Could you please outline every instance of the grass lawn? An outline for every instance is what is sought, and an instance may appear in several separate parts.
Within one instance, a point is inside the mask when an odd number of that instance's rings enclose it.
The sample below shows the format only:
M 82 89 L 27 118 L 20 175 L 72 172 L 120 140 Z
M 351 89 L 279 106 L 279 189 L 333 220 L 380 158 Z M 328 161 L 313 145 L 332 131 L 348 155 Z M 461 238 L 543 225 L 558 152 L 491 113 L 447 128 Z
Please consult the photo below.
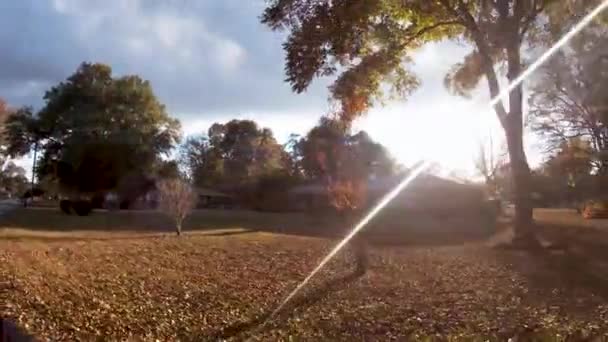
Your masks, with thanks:
M 186 226 L 187 234 L 179 238 L 171 234 L 169 221 L 153 213 L 101 213 L 86 217 L 64 217 L 52 209 L 20 209 L 0 221 L 0 285 L 9 295 L 5 306 L 0 306 L 0 315 L 14 319 L 20 326 L 41 339 L 62 340 L 91 340 L 102 336 L 107 339 L 160 340 L 286 340 L 403 340 L 416 335 L 467 336 L 504 338 L 533 331 L 550 334 L 580 332 L 599 334 L 608 332 L 608 289 L 605 232 L 545 227 L 540 231 L 548 239 L 566 244 L 560 251 L 535 254 L 490 248 L 477 238 L 464 242 L 456 236 L 427 235 L 416 241 L 414 234 L 406 235 L 410 244 L 386 243 L 381 239 L 373 242 L 370 271 L 362 277 L 354 277 L 350 272 L 353 268 L 348 250 L 340 254 L 276 317 L 266 319 L 285 297 L 316 265 L 336 241 L 330 239 L 302 236 L 307 225 L 314 234 L 335 224 L 325 219 L 298 214 L 266 214 L 250 212 L 198 211 Z

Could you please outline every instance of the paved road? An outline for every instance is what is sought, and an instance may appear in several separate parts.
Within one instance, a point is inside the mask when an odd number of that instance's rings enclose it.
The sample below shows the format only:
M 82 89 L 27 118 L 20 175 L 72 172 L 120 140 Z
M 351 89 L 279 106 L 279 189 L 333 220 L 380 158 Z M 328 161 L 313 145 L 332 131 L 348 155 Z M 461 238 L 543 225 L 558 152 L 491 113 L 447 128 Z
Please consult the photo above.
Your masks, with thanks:
M 13 199 L 7 199 L 5 200 L 0 200 L 0 217 L 6 213 L 7 213 L 13 210 L 21 205 L 20 201 Z

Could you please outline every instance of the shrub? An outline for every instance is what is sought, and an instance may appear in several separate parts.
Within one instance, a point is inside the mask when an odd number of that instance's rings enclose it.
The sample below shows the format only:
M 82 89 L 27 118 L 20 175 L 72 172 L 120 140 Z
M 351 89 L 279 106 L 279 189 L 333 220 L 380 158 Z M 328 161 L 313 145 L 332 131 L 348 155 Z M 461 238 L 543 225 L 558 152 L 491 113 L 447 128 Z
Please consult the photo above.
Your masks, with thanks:
M 71 215 L 72 213 L 72 204 L 70 200 L 61 200 L 59 203 L 60 208 L 62 212 L 68 215 Z
M 131 206 L 131 201 L 124 199 L 120 201 L 119 205 L 119 209 L 124 210 L 128 210 Z
M 97 193 L 91 197 L 91 205 L 93 209 L 102 209 L 104 204 L 105 197 L 103 193 Z
M 585 219 L 593 219 L 608 218 L 608 201 L 594 200 L 596 201 L 588 201 L 586 202 L 582 211 L 582 214 Z
M 72 203 L 72 206 L 77 215 L 82 216 L 86 216 L 90 214 L 92 210 L 93 209 L 90 201 L 83 200 L 79 200 Z

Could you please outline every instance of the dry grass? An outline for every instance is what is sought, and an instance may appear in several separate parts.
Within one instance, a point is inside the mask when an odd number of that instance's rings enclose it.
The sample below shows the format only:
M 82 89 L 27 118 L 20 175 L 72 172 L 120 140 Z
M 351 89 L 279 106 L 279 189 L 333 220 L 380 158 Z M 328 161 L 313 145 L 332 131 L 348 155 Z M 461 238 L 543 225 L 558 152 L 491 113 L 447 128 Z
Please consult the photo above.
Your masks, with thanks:
M 256 340 L 362 340 L 406 339 L 415 335 L 468 336 L 503 338 L 531 331 L 544 331 L 550 334 L 580 332 L 600 334 L 608 330 L 608 282 L 597 274 L 592 280 L 574 257 L 562 251 L 554 255 L 541 255 L 493 250 L 477 242 L 450 246 L 389 246 L 378 244 L 372 250 L 372 269 L 362 278 L 352 277 L 348 251 L 342 254 L 278 316 L 268 321 L 263 320 L 312 268 L 333 244 L 331 240 L 263 232 L 251 229 L 257 221 L 271 228 L 303 217 L 298 216 L 227 212 L 249 220 L 238 224 L 225 213 L 207 216 L 222 228 L 241 228 L 217 231 L 191 223 L 191 232 L 180 238 L 151 228 L 163 226 L 155 218 L 132 214 L 131 218 L 98 215 L 87 218 L 56 218 L 47 212 L 31 210 L 5 219 L 3 225 L 12 227 L 0 235 L 0 276 L 11 295 L 1 312 L 38 337 L 56 340 L 92 340 L 102 336 L 110 340 L 129 338 L 133 340 L 216 340 L 222 338 L 240 340 L 252 337 Z M 61 224 L 63 219 L 67 232 L 31 232 L 32 222 L 39 222 L 38 229 Z M 111 228 L 107 220 L 114 220 L 114 232 L 102 231 Z M 129 219 L 132 226 L 119 223 Z M 576 264 L 562 264 L 565 259 Z

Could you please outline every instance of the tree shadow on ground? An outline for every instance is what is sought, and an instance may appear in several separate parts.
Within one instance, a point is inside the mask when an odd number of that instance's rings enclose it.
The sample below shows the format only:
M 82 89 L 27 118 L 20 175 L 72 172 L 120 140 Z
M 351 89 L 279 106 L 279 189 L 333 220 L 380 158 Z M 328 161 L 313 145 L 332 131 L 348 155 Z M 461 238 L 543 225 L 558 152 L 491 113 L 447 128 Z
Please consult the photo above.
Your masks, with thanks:
M 559 288 L 569 291 L 583 291 L 591 293 L 599 297 L 604 301 L 608 301 L 608 240 L 608 234 L 604 231 L 587 226 L 582 227 L 574 225 L 553 224 L 541 223 L 537 228 L 540 238 L 549 243 L 548 248 L 532 251 L 502 254 L 508 263 L 514 267 L 517 272 L 525 277 L 538 291 L 542 298 L 546 298 L 554 289 Z M 575 296 L 568 298 L 567 294 L 562 294 L 565 303 L 569 300 L 575 301 Z
M 346 275 L 326 281 L 305 294 L 298 297 L 294 298 L 281 309 L 282 310 L 272 317 L 272 312 L 267 312 L 248 321 L 235 323 L 209 335 L 197 337 L 202 340 L 223 340 L 237 337 L 242 338 L 258 333 L 265 328 L 279 324 L 285 321 L 292 316 L 295 310 L 301 310 L 311 306 L 327 297 L 331 294 L 343 290 L 349 285 L 364 275 L 356 271 Z
M 20 327 L 16 325 L 13 321 L 6 319 L 0 318 L 0 341 L 19 342 L 35 342 L 36 340 L 35 338 L 29 335 Z
M 121 211 L 115 212 L 97 211 L 89 216 L 83 217 L 62 214 L 59 210 L 50 208 L 20 208 L 0 218 L 0 227 L 28 230 L 36 232 L 63 232 L 67 233 L 94 232 L 103 234 L 112 233 L 129 234 L 174 233 L 174 226 L 170 219 L 155 211 Z M 229 229 L 239 229 L 247 231 L 266 232 L 278 234 L 336 239 L 345 236 L 351 227 L 344 227 L 340 220 L 326 213 L 276 213 L 239 210 L 196 210 L 184 223 L 183 232 L 196 232 Z M 481 241 L 489 236 L 493 231 L 486 229 L 462 229 L 447 221 L 438 220 L 440 228 L 424 229 L 423 217 L 414 218 L 407 216 L 379 218 L 365 228 L 366 239 L 372 245 L 412 245 L 431 246 L 454 245 Z M 460 227 L 468 225 L 461 222 Z M 82 240 L 83 236 L 76 239 Z

